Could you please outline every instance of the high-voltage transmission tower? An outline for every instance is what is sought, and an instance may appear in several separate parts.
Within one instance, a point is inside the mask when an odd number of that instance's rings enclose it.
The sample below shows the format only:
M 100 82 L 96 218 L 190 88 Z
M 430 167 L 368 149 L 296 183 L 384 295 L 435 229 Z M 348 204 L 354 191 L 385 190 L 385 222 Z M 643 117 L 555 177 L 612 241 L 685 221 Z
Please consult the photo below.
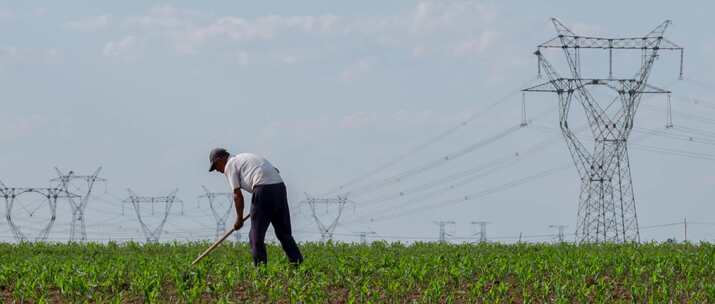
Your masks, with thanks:
M 332 198 L 319 198 L 313 197 L 306 193 L 306 200 L 300 203 L 310 206 L 311 214 L 318 228 L 321 235 L 321 241 L 331 240 L 334 232 L 338 225 L 340 217 L 341 217 L 345 208 L 349 204 L 354 204 L 344 196 L 339 196 Z M 334 218 L 327 224 L 322 221 L 318 215 L 321 205 L 325 208 L 326 214 L 332 209 Z
M 563 243 L 565 239 L 565 227 L 566 229 L 567 225 L 549 225 L 549 228 L 554 228 L 558 229 L 558 233 L 557 238 L 559 243 Z
M 363 232 L 359 232 L 360 242 L 362 244 L 367 244 L 367 239 L 368 235 L 376 235 L 376 232 L 372 231 L 361 231 Z
M 87 240 L 86 223 L 84 214 L 94 186 L 95 182 L 106 182 L 106 179 L 98 177 L 102 167 L 100 166 L 90 175 L 78 175 L 71 171 L 64 173 L 55 167 L 58 177 L 50 180 L 57 183 L 59 188 L 63 189 L 68 193 L 80 191 L 78 199 L 68 198 L 72 212 L 72 218 L 69 242 L 78 241 L 82 242 Z M 84 182 L 84 188 L 77 187 L 73 182 L 78 181 Z
M 27 235 L 21 231 L 20 227 L 14 221 L 12 214 L 13 208 L 18 197 L 32 193 L 38 194 L 46 199 L 49 209 L 50 216 L 46 225 L 39 232 L 35 239 L 37 241 L 45 241 L 47 238 L 56 219 L 56 212 L 57 200 L 60 198 L 66 198 L 75 199 L 80 196 L 69 193 L 64 189 L 58 188 L 29 188 L 7 187 L 0 181 L 0 195 L 4 198 L 6 205 L 6 220 L 14 236 L 17 241 L 24 241 L 28 240 Z M 35 210 L 29 212 L 32 217 Z
M 130 189 L 128 189 L 129 197 L 123 202 L 127 203 L 131 203 L 144 234 L 146 238 L 147 242 L 158 242 L 163 230 L 163 228 L 170 214 L 173 203 L 182 203 L 182 201 L 176 197 L 177 189 L 166 196 L 138 196 Z M 155 204 L 163 204 L 161 222 L 152 229 L 147 225 L 142 216 L 142 204 L 151 204 L 151 210 L 152 216 L 155 212 Z
M 447 233 L 446 228 L 447 225 L 456 225 L 456 222 L 452 221 L 435 221 L 434 223 L 439 226 L 439 242 L 443 243 L 446 242 L 446 238 L 447 236 L 451 236 L 451 234 Z
M 479 235 L 479 242 L 482 243 L 487 242 L 487 236 L 486 227 L 489 222 L 485 221 L 472 221 L 471 224 L 475 226 L 479 225 L 479 232 L 476 234 Z
M 639 241 L 639 231 L 628 154 L 627 141 L 633 127 L 635 115 L 643 94 L 670 94 L 670 91 L 653 86 L 647 83 L 653 65 L 661 50 L 680 51 L 680 75 L 682 79 L 683 49 L 663 36 L 671 21 L 666 21 L 643 37 L 625 38 L 609 38 L 581 36 L 574 33 L 556 19 L 552 19 L 557 36 L 539 45 L 534 54 L 538 57 L 539 76 L 542 72 L 548 77 L 546 82 L 524 89 L 525 92 L 547 92 L 556 93 L 559 103 L 560 128 L 581 179 L 576 235 L 579 242 L 618 242 Z M 585 78 L 581 71 L 581 51 L 599 50 L 608 52 L 609 74 L 607 78 Z M 640 67 L 632 78 L 613 78 L 613 55 L 615 51 L 641 51 Z M 590 152 L 576 136 L 568 120 L 573 100 L 583 109 L 594 139 L 593 147 Z M 561 76 L 542 53 L 548 49 L 559 49 L 566 56 L 570 77 Z M 599 103 L 591 92 L 597 87 L 609 89 L 617 94 L 617 98 Z
M 219 237 L 225 233 L 227 219 L 228 219 L 233 208 L 233 193 L 225 192 L 212 192 L 204 186 L 202 186 L 205 193 L 197 198 L 208 200 L 211 211 L 216 221 L 216 237 Z

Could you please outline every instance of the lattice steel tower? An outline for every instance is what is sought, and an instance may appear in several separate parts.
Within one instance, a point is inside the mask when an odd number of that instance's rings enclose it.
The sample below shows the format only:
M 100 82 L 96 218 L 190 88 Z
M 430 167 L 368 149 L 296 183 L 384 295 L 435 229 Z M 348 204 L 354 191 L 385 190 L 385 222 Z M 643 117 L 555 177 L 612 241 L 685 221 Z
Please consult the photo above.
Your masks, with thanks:
M 534 54 L 538 57 L 539 76 L 543 72 L 548 77 L 548 81 L 523 90 L 527 92 L 552 92 L 558 95 L 560 128 L 581 179 L 576 235 L 578 242 L 618 242 L 639 241 L 639 231 L 628 154 L 627 141 L 634 124 L 634 118 L 643 94 L 653 93 L 670 94 L 668 90 L 658 88 L 647 83 L 651 70 L 660 50 L 680 51 L 680 77 L 683 70 L 683 49 L 663 36 L 671 21 L 666 21 L 643 37 L 627 38 L 610 38 L 578 36 L 556 19 L 552 20 L 558 35 L 539 46 Z M 608 52 L 609 78 L 584 78 L 581 69 L 581 52 L 586 50 L 600 50 Z M 640 67 L 632 78 L 613 78 L 613 52 L 628 50 L 641 52 Z M 591 151 L 576 137 L 569 124 L 569 117 L 572 101 L 577 102 L 583 110 L 594 139 L 593 147 Z M 571 77 L 561 77 L 544 56 L 543 51 L 551 48 L 563 50 Z M 616 98 L 599 104 L 591 91 L 597 87 L 607 88 L 616 93 Z
M 319 230 L 321 237 L 321 241 L 331 240 L 334 232 L 338 225 L 340 218 L 342 215 L 345 207 L 349 204 L 355 204 L 345 196 L 338 196 L 334 198 L 316 198 L 306 193 L 306 199 L 300 204 L 307 204 L 310 208 L 312 216 Z M 333 220 L 328 224 L 323 222 L 318 215 L 319 211 L 317 210 L 321 204 L 324 206 L 327 214 L 329 209 L 333 209 Z
M 205 193 L 197 198 L 201 199 L 204 198 L 208 200 L 210 208 L 216 222 L 216 237 L 218 238 L 226 232 L 226 223 L 233 209 L 233 193 L 227 192 L 212 192 L 204 186 L 202 187 Z
M 37 241 L 46 241 L 56 219 L 56 213 L 57 199 L 62 198 L 76 199 L 80 196 L 68 192 L 61 188 L 27 187 L 7 187 L 0 181 L 0 197 L 4 198 L 6 205 L 6 214 L 5 218 L 14 236 L 17 241 L 29 241 L 28 234 L 21 231 L 21 227 L 14 222 L 13 212 L 13 208 L 16 203 L 16 199 L 21 196 L 25 196 L 29 194 L 36 194 L 46 199 L 49 209 L 50 216 L 47 223 L 39 232 L 35 239 Z M 30 213 L 30 217 L 37 210 L 37 208 Z
M 79 232 L 79 241 L 87 241 L 86 222 L 84 214 L 92 192 L 95 182 L 106 182 L 106 179 L 98 177 L 98 175 L 102 168 L 100 165 L 91 175 L 78 175 L 71 171 L 65 174 L 56 167 L 55 168 L 58 177 L 50 180 L 53 182 L 57 182 L 59 187 L 69 193 L 75 191 L 80 191 L 79 198 L 75 199 L 70 196 L 68 199 L 72 210 L 72 218 L 69 241 L 72 242 L 77 240 L 77 235 Z M 85 182 L 84 188 L 79 188 L 72 185 L 75 180 L 79 180 Z
M 491 222 L 483 221 L 472 221 L 471 224 L 475 226 L 479 226 L 479 232 L 474 234 L 479 236 L 479 242 L 482 243 L 487 242 L 487 235 L 486 226 Z
M 131 203 L 144 234 L 146 238 L 147 242 L 158 242 L 163 231 L 163 228 L 167 221 L 173 204 L 176 203 L 180 203 L 183 211 L 183 202 L 175 196 L 179 189 L 177 189 L 166 196 L 137 196 L 131 189 L 127 189 L 129 196 L 124 202 L 127 203 Z M 151 213 L 154 214 L 154 205 L 158 203 L 163 205 L 163 214 L 159 223 L 152 230 L 142 216 L 141 208 L 142 210 L 141 204 L 151 204 Z
M 448 225 L 452 225 L 452 226 L 456 225 L 456 221 L 436 221 L 433 223 L 439 226 L 439 242 L 441 243 L 445 243 L 447 238 L 447 236 L 452 236 L 452 234 L 448 233 L 447 234 L 446 227 Z

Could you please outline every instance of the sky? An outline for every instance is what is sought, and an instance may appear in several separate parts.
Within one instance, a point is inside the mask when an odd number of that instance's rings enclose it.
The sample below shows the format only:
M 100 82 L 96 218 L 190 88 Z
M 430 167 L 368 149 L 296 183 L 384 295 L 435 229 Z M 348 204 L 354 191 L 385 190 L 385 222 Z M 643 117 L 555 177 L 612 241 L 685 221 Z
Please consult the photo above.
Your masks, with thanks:
M 399 1 L 202 1 L 0 1 L 0 179 L 9 187 L 45 187 L 56 175 L 54 167 L 87 175 L 102 165 L 101 176 L 108 181 L 95 187 L 86 211 L 88 238 L 97 241 L 144 238 L 132 206 L 124 202 L 128 187 L 141 196 L 162 196 L 176 190 L 183 204 L 174 204 L 164 227 L 163 240 L 213 239 L 217 227 L 207 201 L 198 199 L 204 185 L 213 191 L 227 191 L 224 177 L 206 172 L 208 151 L 218 145 L 232 152 L 252 152 L 265 156 L 280 169 L 288 187 L 296 237 L 300 242 L 320 239 L 310 207 L 302 202 L 306 197 L 346 192 L 348 199 L 333 238 L 354 242 L 363 231 L 372 239 L 401 240 L 432 240 L 438 236 L 436 221 L 455 221 L 446 230 L 458 242 L 475 236 L 472 221 L 488 221 L 488 238 L 509 242 L 522 234 L 527 241 L 551 241 L 556 230 L 548 225 L 566 225 L 567 234 L 575 231 L 579 181 L 566 147 L 559 135 L 555 95 L 528 95 L 525 103 L 530 126 L 519 128 L 522 107 L 520 89 L 537 82 L 536 60 L 532 54 L 537 45 L 555 36 L 550 18 L 557 17 L 579 35 L 640 37 L 667 19 L 673 22 L 665 36 L 685 48 L 685 80 L 678 80 L 678 55 L 663 52 L 652 72 L 651 83 L 672 90 L 673 129 L 666 129 L 666 97 L 646 96 L 637 117 L 629 154 L 642 241 L 684 238 L 684 217 L 688 222 L 688 240 L 715 241 L 714 171 L 715 117 L 715 81 L 710 72 L 714 68 L 715 35 L 703 29 L 713 28 L 712 2 L 623 1 Z M 41 197 L 26 196 L 17 200 L 11 212 L 14 222 L 33 236 L 47 223 L 51 209 Z M 67 201 L 60 200 L 49 240 L 67 240 L 72 215 Z M 162 219 L 159 204 L 153 216 L 149 204 L 140 208 L 142 219 L 154 228 Z M 637 55 L 615 60 L 617 72 L 632 76 Z M 606 61 L 585 55 L 584 68 L 602 77 Z M 314 215 L 327 224 L 337 215 L 337 206 L 316 208 Z M 488 173 L 463 181 L 453 174 L 487 165 Z M 0 240 L 13 241 L 8 222 L 0 221 Z M 547 55 L 565 76 L 560 53 Z M 337 193 L 334 188 L 360 177 L 366 177 Z M 413 171 L 438 161 L 434 168 Z M 471 195 L 473 199 L 444 203 Z

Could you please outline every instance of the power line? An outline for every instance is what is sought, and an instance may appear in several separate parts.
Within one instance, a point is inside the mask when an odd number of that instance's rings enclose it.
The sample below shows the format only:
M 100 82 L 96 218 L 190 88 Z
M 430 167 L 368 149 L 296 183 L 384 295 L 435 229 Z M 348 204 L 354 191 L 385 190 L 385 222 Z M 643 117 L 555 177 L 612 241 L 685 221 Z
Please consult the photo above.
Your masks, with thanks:
M 568 164 L 563 164 L 563 165 L 545 170 L 540 171 L 534 174 L 524 177 L 512 180 L 508 182 L 473 193 L 465 195 L 464 196 L 422 205 L 422 206 L 410 208 L 411 209 L 397 211 L 390 213 L 385 213 L 380 216 L 368 219 L 372 222 L 377 222 L 402 217 L 416 213 L 458 204 L 473 200 L 506 190 L 552 175 L 568 168 Z M 362 218 L 349 223 L 353 223 L 363 221 Z
M 500 104 L 503 103 L 511 98 L 519 92 L 519 90 L 515 90 L 489 104 L 486 108 L 479 112 L 472 114 L 465 120 L 454 126 L 449 128 L 404 152 L 371 170 L 366 173 L 353 178 L 344 183 L 321 195 L 322 196 L 328 196 L 338 192 L 346 192 L 348 188 L 365 180 L 386 169 L 390 168 L 399 163 L 409 156 L 419 152 L 439 142 L 460 129 L 466 126 L 471 122 L 487 113 Z M 535 79 L 531 79 L 523 85 L 530 83 Z
M 404 171 L 384 179 L 365 185 L 353 190 L 353 195 L 358 196 L 368 192 L 377 190 L 383 188 L 392 184 L 404 181 L 412 177 L 438 167 L 446 163 L 457 159 L 474 151 L 497 141 L 515 132 L 521 128 L 517 125 L 500 132 L 494 135 L 463 148 L 457 151 L 436 159 L 421 166 Z

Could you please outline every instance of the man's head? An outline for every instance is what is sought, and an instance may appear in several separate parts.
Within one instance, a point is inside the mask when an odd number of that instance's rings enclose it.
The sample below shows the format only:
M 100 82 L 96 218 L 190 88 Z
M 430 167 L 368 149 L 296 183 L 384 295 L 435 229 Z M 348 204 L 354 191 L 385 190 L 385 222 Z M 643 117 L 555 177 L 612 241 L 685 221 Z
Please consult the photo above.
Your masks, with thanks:
M 227 162 L 230 155 L 225 149 L 221 148 L 214 148 L 209 155 L 210 165 L 209 172 L 216 170 L 223 173 Z

